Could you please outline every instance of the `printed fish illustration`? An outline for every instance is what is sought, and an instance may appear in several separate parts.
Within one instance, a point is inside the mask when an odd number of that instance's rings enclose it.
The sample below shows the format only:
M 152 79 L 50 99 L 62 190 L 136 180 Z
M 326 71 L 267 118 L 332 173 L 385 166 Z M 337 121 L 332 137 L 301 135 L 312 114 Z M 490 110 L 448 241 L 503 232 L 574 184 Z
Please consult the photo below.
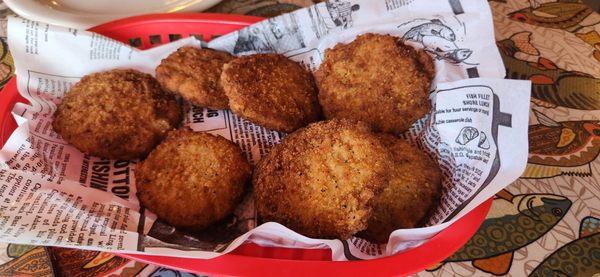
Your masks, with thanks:
M 59 248 L 51 248 L 52 256 L 60 269 L 61 275 L 68 276 L 76 275 L 81 276 L 86 276 L 109 275 L 122 268 L 126 264 L 130 262 L 130 260 L 124 258 L 113 254 L 96 251 L 82 251 L 77 249 Z
M 472 261 L 473 266 L 483 271 L 498 275 L 506 274 L 509 270 L 512 262 L 513 252 L 535 241 L 544 235 L 556 225 L 564 216 L 572 205 L 571 201 L 562 196 L 550 194 L 532 194 L 512 195 L 509 191 L 504 190 L 498 193 L 486 218 L 473 237 L 460 249 L 440 264 L 428 270 L 437 270 L 443 263 L 454 262 Z
M 419 25 L 412 28 L 404 34 L 403 38 L 405 39 L 412 40 L 418 42 L 423 42 L 423 38 L 426 36 L 435 36 L 440 37 L 452 42 L 456 41 L 456 36 L 453 30 L 447 26 L 443 24 L 440 20 L 436 19 L 432 19 L 430 22 Z
M 591 176 L 591 172 L 590 163 L 596 159 L 600 153 L 600 121 L 577 121 L 557 122 L 540 112 L 533 110 L 540 124 L 529 126 L 529 139 L 530 143 L 528 164 L 522 178 L 545 178 L 563 175 Z
M 539 56 L 540 54 L 539 50 L 533 46 L 530 42 L 532 33 L 530 32 L 518 32 L 520 33 L 513 34 L 510 39 L 512 40 L 515 46 L 518 50 L 518 51 L 534 56 Z
M 106 252 L 97 252 L 96 256 L 94 257 L 82 267 L 85 269 L 87 269 L 102 265 L 106 263 L 112 259 L 112 258 L 116 257 L 115 254 L 110 253 Z
M 12 243 L 8 245 L 7 249 L 7 253 L 8 257 L 13 258 L 17 258 L 21 256 L 36 247 L 31 245 L 27 245 L 15 244 Z
M 470 57 L 472 53 L 472 51 L 468 49 L 464 49 L 460 48 L 462 49 L 458 49 L 450 51 L 442 52 L 442 58 L 448 60 L 453 61 L 457 63 L 461 61 L 463 61 Z
M 596 276 L 600 271 L 600 238 L 600 219 L 590 216 L 582 219 L 579 232 L 579 238 L 563 246 L 550 255 L 535 268 L 529 276 L 533 277 L 554 276 L 569 276 L 573 277 L 580 276 Z
M 471 56 L 472 50 L 464 48 L 459 48 L 456 44 L 456 35 L 453 30 L 438 19 L 434 19 L 418 25 L 411 28 L 403 35 L 403 39 L 415 42 L 421 44 L 425 50 L 431 53 L 439 60 L 443 59 L 453 63 L 459 63 L 463 62 Z M 400 27 L 412 22 L 409 22 L 399 26 Z
M 537 8 L 542 4 L 538 1 L 542 1 L 540 0 L 529 0 L 530 6 L 533 8 Z
M 596 110 L 600 109 L 600 80 L 588 74 L 574 71 L 568 71 L 559 68 L 551 61 L 540 56 L 537 62 L 524 61 L 514 57 L 517 52 L 531 52 L 533 47 L 529 41 L 529 37 L 530 32 L 521 32 L 509 38 L 497 42 L 501 56 L 506 67 L 507 73 L 507 78 L 514 79 L 523 79 L 532 81 L 532 97 L 554 106 L 561 106 L 575 109 L 586 110 Z M 523 50 L 523 44 L 528 46 Z
M 450 62 L 455 63 L 459 63 L 465 61 L 473 52 L 469 49 L 463 48 L 459 48 L 454 42 L 442 37 L 438 36 L 423 36 L 421 43 L 426 51 L 433 54 L 436 59 L 440 60 L 444 59 Z
M 557 2 L 553 2 L 541 4 L 539 6 L 526 8 L 508 14 L 508 17 L 513 20 L 542 27 L 548 28 L 565 29 L 571 31 L 575 31 L 583 27 L 581 24 L 593 11 L 586 6 L 586 5 L 575 0 L 560 0 Z
M 582 40 L 594 48 L 592 56 L 597 60 L 600 62 L 600 34 L 596 30 L 585 33 L 576 33 L 575 35 Z
M 0 265 L 0 276 L 53 276 L 53 271 L 51 265 L 52 264 L 50 256 L 44 247 L 35 247 L 20 255 L 19 257 Z
M 537 2 L 540 0 L 529 0 L 530 5 L 532 8 L 536 8 L 539 7 L 541 3 Z M 488 0 L 488 2 L 494 2 L 507 3 L 507 0 Z
M 4 40 L 0 40 L 0 76 L 0 87 L 4 86 L 11 78 L 13 74 L 14 68 L 14 62 L 10 53 L 8 50 L 8 45 Z

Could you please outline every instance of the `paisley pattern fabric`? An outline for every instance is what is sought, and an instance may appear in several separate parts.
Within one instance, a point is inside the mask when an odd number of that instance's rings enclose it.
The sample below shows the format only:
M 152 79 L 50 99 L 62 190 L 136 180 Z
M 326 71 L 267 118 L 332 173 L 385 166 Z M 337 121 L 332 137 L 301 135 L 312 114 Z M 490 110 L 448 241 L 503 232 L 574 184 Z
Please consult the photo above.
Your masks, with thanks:
M 493 12 L 497 44 L 506 67 L 507 78 L 532 80 L 532 92 L 529 137 L 529 159 L 527 169 L 521 178 L 498 194 L 485 221 L 469 242 L 447 259 L 416 275 L 423 276 L 487 276 L 491 274 L 511 276 L 592 276 L 600 272 L 600 16 L 577 0 L 488 0 Z M 38 276 L 62 275 L 67 276 L 197 276 L 192 274 L 132 261 L 107 253 L 56 248 L 0 244 L 0 276 L 20 274 Z M 225 0 L 208 11 L 219 13 L 233 13 L 269 17 L 307 6 L 319 1 L 299 0 Z M 12 75 L 13 65 L 6 43 L 6 21 L 0 21 L 0 85 L 4 85 Z M 0 17 L 4 18 L 10 11 L 0 11 Z

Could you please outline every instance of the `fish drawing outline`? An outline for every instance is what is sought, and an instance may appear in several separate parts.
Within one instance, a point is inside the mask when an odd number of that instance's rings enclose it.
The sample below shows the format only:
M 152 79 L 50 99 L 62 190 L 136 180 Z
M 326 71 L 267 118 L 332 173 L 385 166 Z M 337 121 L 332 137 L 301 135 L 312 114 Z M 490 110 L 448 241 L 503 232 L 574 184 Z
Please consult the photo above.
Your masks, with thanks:
M 514 195 L 506 190 L 502 190 L 493 201 L 492 206 L 486 218 L 480 227 L 469 241 L 451 256 L 440 263 L 428 269 L 429 272 L 437 270 L 446 263 L 471 261 L 474 267 L 482 271 L 496 275 L 504 275 L 510 270 L 514 252 L 538 240 L 550 231 L 554 226 L 560 222 L 573 204 L 568 198 L 560 195 L 539 193 Z
M 572 241 L 562 246 L 547 257 L 530 273 L 529 277 L 558 276 L 596 276 L 600 270 L 600 256 L 598 253 L 598 247 L 600 244 L 600 219 L 590 216 L 581 220 L 579 232 L 579 238 Z
M 546 28 L 562 29 L 571 32 L 576 32 L 583 28 L 592 26 L 598 23 L 592 16 L 593 12 L 586 4 L 576 0 L 559 0 L 555 2 L 542 3 L 515 11 L 508 14 L 508 18 L 515 21 Z
M 19 256 L 13 259 L 0 264 L 0 276 L 43 276 L 56 275 L 52 268 L 50 254 L 46 247 L 37 246 L 26 251 L 19 253 Z
M 473 51 L 467 48 L 460 48 L 456 43 L 456 39 L 457 37 L 455 31 L 445 24 L 439 19 L 432 19 L 420 24 L 412 27 L 403 35 L 402 39 L 414 42 L 420 44 L 424 50 L 434 55 L 435 59 L 440 60 L 445 60 L 453 64 L 466 63 L 466 60 L 472 55 Z M 398 26 L 398 28 L 421 20 L 423 19 L 417 19 L 405 23 Z
M 511 37 L 498 41 L 497 44 L 501 57 L 506 68 L 506 77 L 512 79 L 517 79 L 530 80 L 532 84 L 531 96 L 535 104 L 547 107 L 554 107 L 559 106 L 581 110 L 596 110 L 600 109 L 600 79 L 594 77 L 585 73 L 574 71 L 568 71 L 558 67 L 555 63 L 544 57 L 539 57 L 540 53 L 538 49 L 531 43 L 531 37 L 532 33 L 528 31 L 524 31 L 512 35 Z M 517 58 L 517 53 L 523 53 L 537 57 L 537 62 L 533 62 Z
M 532 110 L 538 120 L 539 124 L 530 125 L 528 132 L 530 141 L 528 163 L 526 169 L 521 178 L 549 178 L 563 175 L 572 176 L 579 176 L 583 177 L 592 175 L 590 164 L 600 156 L 600 121 L 596 120 L 590 120 L 558 122 L 536 110 Z

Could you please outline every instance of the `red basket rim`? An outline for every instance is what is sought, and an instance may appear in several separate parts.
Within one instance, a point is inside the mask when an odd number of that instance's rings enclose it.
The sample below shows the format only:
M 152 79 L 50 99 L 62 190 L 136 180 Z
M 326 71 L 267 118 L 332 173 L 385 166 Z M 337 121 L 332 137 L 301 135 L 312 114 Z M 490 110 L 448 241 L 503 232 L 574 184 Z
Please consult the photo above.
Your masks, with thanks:
M 406 275 L 415 273 L 442 260 L 451 255 L 469 240 L 484 220 L 493 202 L 492 197 L 444 230 L 420 246 L 392 256 L 371 260 L 343 262 L 294 260 L 256 257 L 238 254 L 234 252 L 212 259 L 177 258 L 139 254 L 117 254 L 123 257 L 186 271 L 197 272 L 216 275 L 264 275 L 268 276 L 281 275 L 342 274 L 356 275 L 360 274 L 379 275 Z M 176 23 L 199 24 L 203 23 L 237 25 L 241 28 L 264 19 L 259 17 L 225 14 L 191 13 L 181 13 L 177 14 L 154 14 L 138 16 L 117 20 L 94 27 L 89 30 L 109 36 L 111 32 L 151 23 Z M 13 77 L 2 90 L 0 100 L 0 122 L 1 126 L 0 143 L 4 143 L 17 126 L 10 114 L 15 102 L 24 102 L 17 89 L 16 77 Z M 267 249 L 250 243 L 240 246 L 240 248 Z M 296 251 L 324 251 L 299 249 Z M 267 248 L 275 251 L 281 248 Z
M 188 23 L 186 22 L 197 23 L 224 24 L 229 25 L 238 25 L 244 27 L 260 21 L 265 20 L 265 18 L 261 17 L 243 15 L 211 13 L 174 13 L 170 14 L 149 14 L 129 17 L 108 22 L 88 29 L 90 31 L 100 33 L 129 28 L 133 26 L 142 25 L 146 24 L 150 22 L 155 23 Z

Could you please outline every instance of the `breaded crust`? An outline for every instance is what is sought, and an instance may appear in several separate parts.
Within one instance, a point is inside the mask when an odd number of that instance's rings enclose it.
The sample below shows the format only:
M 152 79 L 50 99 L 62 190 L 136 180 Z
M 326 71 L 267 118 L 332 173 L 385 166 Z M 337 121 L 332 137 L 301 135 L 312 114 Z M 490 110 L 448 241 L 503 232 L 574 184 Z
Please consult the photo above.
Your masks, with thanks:
M 88 75 L 84 77 L 70 89 L 59 105 L 54 115 L 53 128 L 59 134 L 69 143 L 81 151 L 90 155 L 113 159 L 123 159 L 127 160 L 145 157 L 166 135 L 168 131 L 179 126 L 182 120 L 182 109 L 173 96 L 163 92 L 159 84 L 151 75 L 128 69 L 117 69 Z
M 222 72 L 223 65 L 234 58 L 229 53 L 208 49 L 202 49 L 191 47 L 182 47 L 164 59 L 156 69 L 156 77 L 166 91 L 182 96 L 186 100 L 197 106 L 208 107 L 214 109 L 228 109 L 228 100 L 219 82 L 219 79 Z
M 287 136 L 282 143 L 274 147 L 270 153 L 259 162 L 253 176 L 253 182 L 258 213 L 262 220 L 278 222 L 297 232 L 307 236 L 319 238 L 348 238 L 357 232 L 366 229 L 368 220 L 372 210 L 372 200 L 388 183 L 387 169 L 392 166 L 391 158 L 381 142 L 365 124 L 338 120 L 333 120 L 314 123 Z
M 279 54 L 257 54 L 238 58 L 225 65 L 221 79 L 221 83 L 229 100 L 230 107 L 233 112 L 251 121 L 273 130 L 285 132 L 291 132 L 319 119 L 321 111 L 317 98 L 317 92 L 312 75 L 299 64 Z
M 242 198 L 246 184 L 250 178 L 252 170 L 238 146 L 222 137 L 206 133 L 201 133 L 183 129 L 170 132 L 165 141 L 149 154 L 148 158 L 142 162 L 136 170 L 136 183 L 138 190 L 138 196 L 142 204 L 157 215 L 161 219 L 176 227 L 197 231 L 205 228 L 231 214 Z
M 437 163 L 424 152 L 407 142 L 389 134 L 378 134 L 380 139 L 391 153 L 394 164 L 390 171 L 391 176 L 389 182 L 389 186 L 375 198 L 373 212 L 368 224 L 368 229 L 359 235 L 378 243 L 386 243 L 391 232 L 398 229 L 419 227 L 431 210 L 438 205 L 442 190 L 441 177 L 441 172 Z
M 323 62 L 315 73 L 315 77 L 319 90 L 319 100 L 326 118 L 342 118 L 365 122 L 378 131 L 399 133 L 409 128 L 411 124 L 426 114 L 430 110 L 429 91 L 434 74 L 434 65 L 431 57 L 422 50 L 418 51 L 389 35 L 366 34 L 357 37 L 354 41 L 346 45 L 338 44 L 334 48 L 325 50 L 325 57 Z

